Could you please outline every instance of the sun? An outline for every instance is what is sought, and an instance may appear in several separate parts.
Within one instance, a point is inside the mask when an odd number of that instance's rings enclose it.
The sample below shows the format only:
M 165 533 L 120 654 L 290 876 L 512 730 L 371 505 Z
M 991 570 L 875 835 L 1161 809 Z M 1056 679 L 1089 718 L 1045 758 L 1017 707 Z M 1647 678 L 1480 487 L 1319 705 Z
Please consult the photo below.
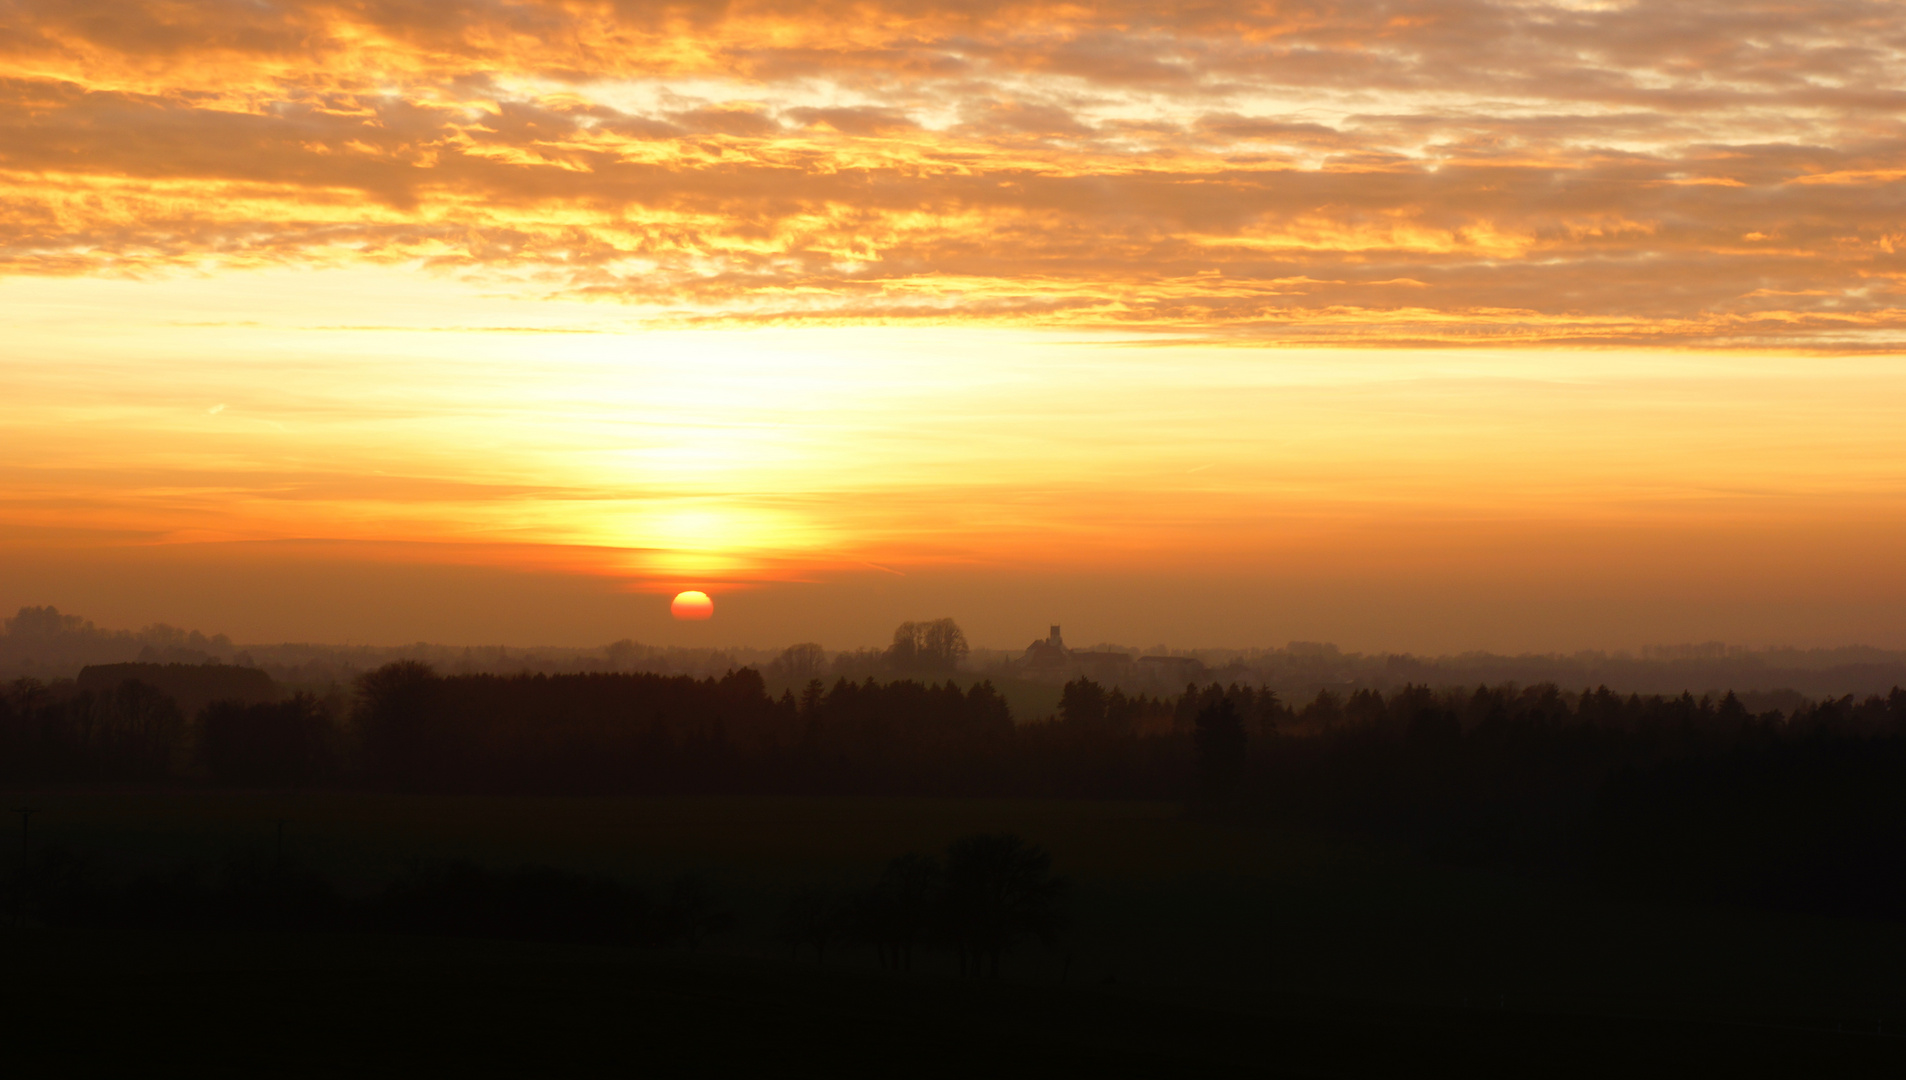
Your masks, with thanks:
M 713 616 L 713 604 L 711 598 L 703 592 L 694 590 L 680 592 L 674 598 L 670 607 L 671 613 L 676 620 L 693 621 L 707 620 Z

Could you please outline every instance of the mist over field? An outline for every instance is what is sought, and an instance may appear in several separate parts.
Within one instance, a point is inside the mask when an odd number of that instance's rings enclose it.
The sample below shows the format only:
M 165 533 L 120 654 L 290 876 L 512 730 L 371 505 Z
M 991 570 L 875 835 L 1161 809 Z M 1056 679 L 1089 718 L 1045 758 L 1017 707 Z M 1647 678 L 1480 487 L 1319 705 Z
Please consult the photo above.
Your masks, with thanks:
M 1778 698 L 1789 708 L 1803 700 L 1877 694 L 1906 683 L 1906 651 L 1866 647 L 1754 649 L 1717 643 L 1644 646 L 1634 651 L 1507 655 L 1476 653 L 1436 656 L 1348 653 L 1330 643 L 1294 642 L 1275 648 L 1180 648 L 1097 643 L 1074 650 L 1083 658 L 1064 665 L 1027 668 L 1027 649 L 971 648 L 949 673 L 963 679 L 983 678 L 1047 685 L 1055 709 L 1057 688 L 1069 677 L 1084 674 L 1133 689 L 1176 690 L 1185 682 L 1237 683 L 1273 689 L 1288 698 L 1307 699 L 1321 691 L 1389 690 L 1416 683 L 1440 687 L 1552 683 L 1570 690 L 1604 685 L 1620 693 L 1713 695 L 1732 690 Z M 885 648 L 828 649 L 813 642 L 774 648 L 647 645 L 626 639 L 591 648 L 522 645 L 452 646 L 422 642 L 377 646 L 343 646 L 312 643 L 236 643 L 227 635 L 156 624 L 136 630 L 109 630 L 53 607 L 31 607 L 7 618 L 0 636 L 0 678 L 71 679 L 89 664 L 226 664 L 260 669 L 284 686 L 315 690 L 347 686 L 355 677 L 390 662 L 414 659 L 449 673 L 645 672 L 710 677 L 743 667 L 757 668 L 776 687 L 797 685 L 813 677 L 859 679 L 907 672 L 891 664 Z M 1173 662 L 1148 672 L 1135 662 L 1142 656 L 1169 657 Z

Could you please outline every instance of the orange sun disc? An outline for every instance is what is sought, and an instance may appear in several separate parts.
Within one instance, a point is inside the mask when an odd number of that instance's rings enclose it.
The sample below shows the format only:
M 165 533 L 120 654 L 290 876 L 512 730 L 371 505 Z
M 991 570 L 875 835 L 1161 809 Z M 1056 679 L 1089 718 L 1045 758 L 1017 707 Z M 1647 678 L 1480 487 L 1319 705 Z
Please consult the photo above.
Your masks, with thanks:
M 713 613 L 713 602 L 704 592 L 691 590 L 682 592 L 675 596 L 670 607 L 671 613 L 675 619 L 696 621 L 710 619 Z

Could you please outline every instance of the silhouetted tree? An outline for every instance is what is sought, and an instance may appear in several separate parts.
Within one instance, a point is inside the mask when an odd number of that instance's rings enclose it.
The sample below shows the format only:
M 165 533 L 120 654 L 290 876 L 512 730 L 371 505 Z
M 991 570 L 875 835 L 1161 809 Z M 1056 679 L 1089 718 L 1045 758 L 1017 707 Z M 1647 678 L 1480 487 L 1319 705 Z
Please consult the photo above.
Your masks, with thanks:
M 1261 688 L 1256 692 L 1253 712 L 1259 735 L 1268 738 L 1279 733 L 1280 727 L 1290 716 L 1290 711 L 1273 689 Z
M 962 630 L 952 618 L 943 618 L 922 623 L 906 622 L 896 628 L 891 645 L 885 657 L 889 666 L 900 673 L 937 674 L 943 675 L 955 672 L 970 650 Z
M 799 713 L 803 719 L 813 720 L 818 714 L 826 693 L 825 684 L 818 678 L 812 678 L 806 683 L 799 701 Z
M 75 632 L 90 628 L 91 624 L 79 616 L 63 615 L 55 606 L 22 606 L 17 614 L 4 620 L 4 628 L 9 635 L 25 639 L 52 639 L 62 634 Z
M 184 721 L 174 701 L 155 688 L 137 680 L 126 680 L 112 691 L 79 699 L 73 710 L 77 723 L 74 730 L 79 751 L 90 757 L 100 778 L 122 780 L 158 780 L 172 773 L 184 749 Z
M 1063 922 L 1060 905 L 1067 883 L 1052 873 L 1050 857 L 1043 849 L 1028 845 L 1015 834 L 975 834 L 955 841 L 948 846 L 941 912 L 943 933 L 957 954 L 962 975 L 977 975 L 983 970 L 997 978 L 1001 954 L 1029 936 L 1051 943 Z
M 417 786 L 427 781 L 434 767 L 443 765 L 437 756 L 438 709 L 443 686 L 429 666 L 415 661 L 397 661 L 360 677 L 353 721 L 371 777 L 398 786 Z
M 1327 689 L 1321 689 L 1314 700 L 1305 706 L 1298 715 L 1299 720 L 1311 733 L 1329 733 L 1345 718 L 1341 698 Z M 1370 716 L 1366 705 L 1365 716 Z

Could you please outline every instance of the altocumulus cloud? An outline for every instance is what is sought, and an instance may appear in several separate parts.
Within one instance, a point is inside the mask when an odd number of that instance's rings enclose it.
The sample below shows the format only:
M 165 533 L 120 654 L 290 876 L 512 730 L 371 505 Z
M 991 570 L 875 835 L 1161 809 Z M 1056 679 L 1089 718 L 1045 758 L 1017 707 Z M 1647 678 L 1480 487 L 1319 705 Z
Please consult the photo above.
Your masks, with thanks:
M 614 297 L 662 324 L 938 320 L 1059 325 L 1258 341 L 1499 344 L 1626 343 L 1858 350 L 1897 348 L 1905 327 L 1902 205 L 1905 24 L 1891 3 L 1101 3 L 405 3 L 200 3 L 16 0 L 0 7 L 0 273 L 147 274 L 175 267 L 417 263 L 539 292 Z

